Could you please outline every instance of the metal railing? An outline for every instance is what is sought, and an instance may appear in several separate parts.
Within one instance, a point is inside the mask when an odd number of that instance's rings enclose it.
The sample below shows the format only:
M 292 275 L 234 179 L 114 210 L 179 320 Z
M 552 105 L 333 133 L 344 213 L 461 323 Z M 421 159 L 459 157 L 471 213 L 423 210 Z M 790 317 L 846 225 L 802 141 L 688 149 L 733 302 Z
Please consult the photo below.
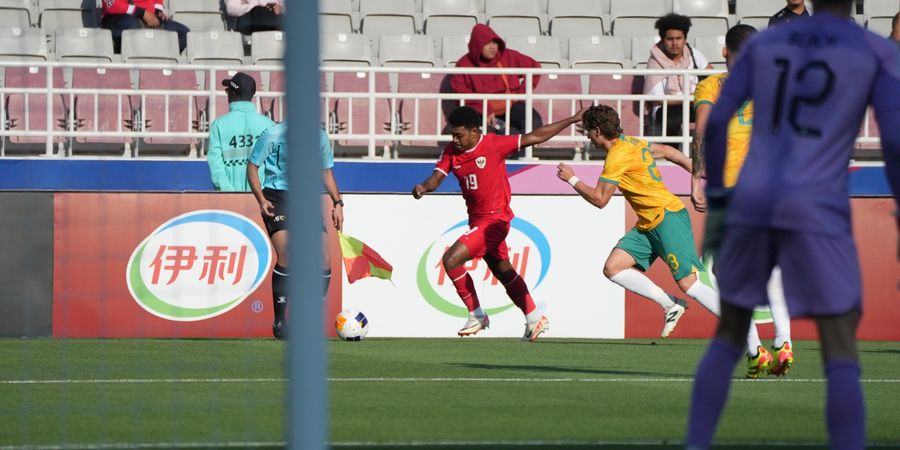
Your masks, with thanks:
M 638 93 L 590 94 L 551 94 L 534 92 L 532 77 L 580 76 L 586 81 L 589 76 L 607 77 L 611 80 L 649 75 L 708 75 L 722 72 L 717 70 L 582 69 L 497 69 L 393 67 L 321 67 L 322 77 L 328 80 L 339 74 L 352 74 L 367 81 L 366 89 L 355 93 L 326 88 L 322 93 L 322 124 L 333 141 L 352 144 L 361 149 L 360 156 L 371 158 L 398 158 L 403 154 L 397 151 L 401 142 L 420 141 L 447 142 L 451 137 L 437 129 L 423 131 L 418 119 L 424 100 L 434 101 L 433 121 L 442 128 L 445 121 L 443 107 L 447 104 L 471 104 L 479 101 L 484 111 L 489 100 L 505 100 L 507 119 L 514 102 L 524 102 L 526 111 L 531 111 L 536 103 L 547 102 L 550 116 L 543 118 L 545 124 L 562 119 L 553 115 L 552 102 L 568 102 L 570 114 L 587 105 L 602 102 L 615 105 L 621 116 L 626 107 L 636 108 L 638 127 L 630 133 L 649 141 L 679 144 L 686 154 L 691 146 L 689 76 L 683 76 L 682 95 L 661 96 Z M 259 73 L 267 86 L 272 74 L 282 72 L 281 66 L 240 66 L 161 64 L 125 64 L 4 62 L 2 67 L 25 67 L 34 73 L 43 72 L 47 83 L 40 87 L 0 87 L 0 138 L 4 138 L 0 156 L 6 156 L 7 144 L 12 148 L 14 138 L 43 137 L 43 156 L 63 156 L 72 154 L 73 141 L 95 138 L 118 138 L 135 140 L 129 155 L 128 145 L 123 145 L 126 156 L 138 156 L 142 140 L 163 138 L 192 140 L 201 149 L 191 155 L 202 156 L 210 122 L 228 111 L 217 111 L 217 99 L 226 96 L 219 85 L 224 73 L 242 71 Z M 377 78 L 386 76 L 396 85 L 395 78 L 402 74 L 414 74 L 424 77 L 439 77 L 465 73 L 521 76 L 526 91 L 522 94 L 463 94 L 448 92 L 397 92 L 396 88 L 378 89 Z M 131 89 L 56 87 L 55 76 L 69 77 L 73 69 L 93 69 L 99 71 L 128 70 L 134 82 Z M 199 88 L 190 90 L 139 89 L 136 82 L 138 70 L 161 70 L 163 74 L 188 71 L 195 74 Z M 665 136 L 668 118 L 664 111 L 660 135 L 647 134 L 651 105 L 661 105 L 665 109 L 669 102 L 682 102 L 681 135 Z M 278 120 L 285 120 L 284 92 L 258 88 L 254 100 L 260 110 Z M 116 126 L 115 130 L 99 130 L 100 116 L 111 112 L 99 110 L 99 96 L 113 96 L 117 99 Z M 45 96 L 46 122 L 43 127 L 31 127 L 30 110 L 33 96 Z M 552 139 L 556 143 L 571 144 L 572 148 L 586 148 L 588 141 L 574 126 Z M 162 99 L 164 111 L 162 126 L 146 123 L 148 99 Z M 183 123 L 172 125 L 170 119 L 171 104 L 187 100 L 188 110 Z M 81 96 L 93 96 L 94 110 L 89 117 L 76 117 L 76 101 Z M 9 99 L 17 95 L 24 95 L 23 118 L 10 117 L 7 107 Z M 878 144 L 879 138 L 870 135 L 868 114 L 857 145 Z M 379 124 L 376 114 L 377 102 L 388 102 L 389 121 Z M 366 110 L 365 123 L 361 124 L 354 113 L 355 102 L 363 103 Z M 413 113 L 400 118 L 399 107 L 404 102 L 412 102 Z M 335 104 L 346 101 L 347 117 L 337 117 Z M 532 115 L 525 113 L 525 133 L 533 129 Z M 61 102 L 63 118 L 54 115 L 54 102 Z M 128 104 L 131 117 L 122 117 L 123 104 Z M 532 148 L 524 151 L 524 159 L 534 159 Z M 378 146 L 393 149 L 378 155 Z M 92 127 L 81 126 L 88 118 Z M 506 133 L 510 131 L 510 121 L 506 120 Z M 489 126 L 485 115 L 482 126 Z

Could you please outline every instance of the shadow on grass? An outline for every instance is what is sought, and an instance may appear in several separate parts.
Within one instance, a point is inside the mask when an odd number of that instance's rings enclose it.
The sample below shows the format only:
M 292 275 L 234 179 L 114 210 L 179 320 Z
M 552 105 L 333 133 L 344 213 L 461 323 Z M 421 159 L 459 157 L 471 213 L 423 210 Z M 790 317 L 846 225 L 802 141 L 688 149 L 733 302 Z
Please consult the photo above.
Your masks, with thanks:
M 507 365 L 476 363 L 453 363 L 452 366 L 475 369 L 496 370 L 523 371 L 550 373 L 573 373 L 603 375 L 638 376 L 652 376 L 657 377 L 664 376 L 668 377 L 673 375 L 647 372 L 623 371 L 582 368 L 550 366 L 520 365 Z

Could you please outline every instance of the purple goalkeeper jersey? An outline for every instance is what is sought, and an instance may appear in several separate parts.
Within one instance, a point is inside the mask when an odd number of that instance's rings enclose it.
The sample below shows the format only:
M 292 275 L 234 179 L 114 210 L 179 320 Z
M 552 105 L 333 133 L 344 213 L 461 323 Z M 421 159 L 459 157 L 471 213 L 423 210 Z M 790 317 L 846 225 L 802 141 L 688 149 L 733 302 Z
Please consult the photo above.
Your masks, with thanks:
M 867 106 L 873 104 L 879 124 L 889 180 L 896 195 L 900 186 L 900 53 L 895 45 L 847 20 L 827 13 L 820 13 L 806 20 L 798 20 L 761 32 L 746 43 L 711 114 L 707 131 L 707 165 L 708 189 L 712 192 L 722 188 L 728 121 L 746 98 L 754 101 L 754 115 L 750 150 L 731 196 L 726 224 L 781 229 L 828 235 L 845 235 L 851 232 L 848 186 L 848 165 Z

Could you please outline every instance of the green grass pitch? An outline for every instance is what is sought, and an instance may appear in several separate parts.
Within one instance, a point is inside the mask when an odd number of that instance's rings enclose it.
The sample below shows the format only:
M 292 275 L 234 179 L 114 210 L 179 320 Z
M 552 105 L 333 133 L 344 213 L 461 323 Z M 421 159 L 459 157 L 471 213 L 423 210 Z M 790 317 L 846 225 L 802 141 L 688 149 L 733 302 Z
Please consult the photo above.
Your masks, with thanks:
M 437 448 L 442 449 L 572 449 L 577 448 L 676 449 L 683 440 L 693 372 L 707 342 L 699 340 L 573 340 L 543 339 L 533 345 L 509 339 L 371 339 L 360 342 L 329 341 L 330 439 L 333 449 Z M 285 434 L 285 343 L 268 340 L 114 340 L 0 339 L 0 449 L 153 448 L 282 448 Z M 722 448 L 827 448 L 823 413 L 825 385 L 817 342 L 797 341 L 795 366 L 786 378 L 745 381 L 737 369 L 729 403 L 716 437 Z M 870 443 L 878 448 L 900 448 L 900 342 L 865 342 L 860 344 Z

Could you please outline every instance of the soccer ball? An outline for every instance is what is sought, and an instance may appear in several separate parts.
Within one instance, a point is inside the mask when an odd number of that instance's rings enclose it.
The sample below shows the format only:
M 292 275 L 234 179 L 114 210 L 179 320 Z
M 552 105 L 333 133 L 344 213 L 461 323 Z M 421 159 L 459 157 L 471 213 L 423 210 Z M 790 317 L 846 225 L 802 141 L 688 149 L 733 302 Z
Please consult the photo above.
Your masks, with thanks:
M 344 310 L 339 313 L 335 320 L 335 326 L 338 336 L 342 339 L 348 341 L 360 341 L 366 337 L 368 330 L 368 321 L 363 313 L 353 310 Z

